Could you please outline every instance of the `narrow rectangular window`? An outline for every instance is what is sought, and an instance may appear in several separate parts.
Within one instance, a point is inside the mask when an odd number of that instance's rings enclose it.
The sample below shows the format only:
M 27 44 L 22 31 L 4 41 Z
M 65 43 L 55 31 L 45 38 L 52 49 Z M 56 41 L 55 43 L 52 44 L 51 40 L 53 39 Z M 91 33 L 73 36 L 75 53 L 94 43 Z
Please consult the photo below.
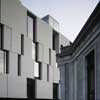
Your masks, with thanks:
M 38 43 L 36 43 L 35 52 L 36 53 L 35 56 L 36 62 L 38 59 Z
M 58 93 L 59 89 L 58 86 L 60 86 L 56 83 L 53 83 L 53 98 L 54 100 L 58 100 Z
M 47 63 L 47 81 L 49 81 L 49 65 Z
M 21 55 L 18 55 L 18 76 L 21 76 Z
M 9 52 L 7 50 L 5 53 L 5 62 L 6 66 L 5 64 L 6 68 L 6 74 L 10 73 L 9 72 Z
M 39 78 L 41 81 L 42 77 L 42 63 L 39 62 Z
M 52 43 L 53 47 L 53 50 L 55 50 L 55 37 L 56 39 L 55 34 L 53 34 L 53 39 Z
M 36 40 L 36 17 L 34 17 L 33 22 L 33 41 L 35 44 Z
M 49 49 L 49 63 L 51 66 L 51 49 Z
M 25 35 L 21 34 L 21 54 L 24 55 L 24 36 Z

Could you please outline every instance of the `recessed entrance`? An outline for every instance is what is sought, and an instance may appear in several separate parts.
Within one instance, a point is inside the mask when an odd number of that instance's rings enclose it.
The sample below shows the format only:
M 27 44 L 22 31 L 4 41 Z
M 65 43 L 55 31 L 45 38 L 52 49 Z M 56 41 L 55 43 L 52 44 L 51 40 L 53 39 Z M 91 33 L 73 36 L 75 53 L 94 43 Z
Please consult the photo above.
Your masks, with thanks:
M 87 68 L 87 92 L 88 100 L 95 100 L 95 57 L 94 50 L 92 51 L 86 56 Z

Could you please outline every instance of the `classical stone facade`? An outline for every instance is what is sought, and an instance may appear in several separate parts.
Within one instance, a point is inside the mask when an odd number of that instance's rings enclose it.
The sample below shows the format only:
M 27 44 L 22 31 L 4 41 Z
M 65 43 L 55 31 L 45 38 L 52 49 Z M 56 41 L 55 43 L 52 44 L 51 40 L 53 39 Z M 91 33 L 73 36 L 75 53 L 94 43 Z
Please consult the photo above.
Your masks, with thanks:
M 58 56 L 58 60 L 57 58 L 59 64 L 58 65 L 60 69 L 60 76 L 61 94 L 61 100 L 100 100 L 100 60 L 99 62 L 100 58 L 100 1 L 91 15 L 81 30 L 78 36 L 71 46 L 62 47 L 61 52 Z

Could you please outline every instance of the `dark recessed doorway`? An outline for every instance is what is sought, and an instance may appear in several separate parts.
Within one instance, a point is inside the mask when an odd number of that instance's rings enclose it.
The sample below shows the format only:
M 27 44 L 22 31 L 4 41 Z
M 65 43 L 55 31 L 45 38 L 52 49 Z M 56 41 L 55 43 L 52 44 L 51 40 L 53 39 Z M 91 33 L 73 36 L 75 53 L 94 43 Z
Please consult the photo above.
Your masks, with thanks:
M 95 54 L 93 49 L 86 57 L 87 67 L 87 92 L 88 100 L 95 100 Z

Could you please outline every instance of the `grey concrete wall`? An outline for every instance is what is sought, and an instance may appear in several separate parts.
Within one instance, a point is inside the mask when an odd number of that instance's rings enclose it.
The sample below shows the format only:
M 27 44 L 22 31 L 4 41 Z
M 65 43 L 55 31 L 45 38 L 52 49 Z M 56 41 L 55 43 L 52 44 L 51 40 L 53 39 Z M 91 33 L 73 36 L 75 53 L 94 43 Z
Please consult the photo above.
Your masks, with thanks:
M 53 90 L 52 86 L 53 88 L 53 84 L 49 82 L 47 82 L 43 80 L 37 80 L 36 83 L 36 98 L 41 99 L 39 98 L 49 99 L 47 98 L 52 99 L 53 95 L 52 90 L 53 92 Z
M 45 46 L 51 49 L 52 49 L 52 29 L 47 23 L 42 20 L 38 18 L 37 19 L 37 25 L 36 32 L 37 30 L 36 37 L 36 41 L 41 43 Z
M 56 66 L 56 53 L 53 49 L 52 51 L 52 35 L 53 29 L 46 23 L 42 20 L 40 18 L 36 17 L 36 41 L 34 41 L 38 43 L 38 51 L 36 51 L 36 43 L 32 43 L 33 41 L 33 39 L 29 36 L 32 31 L 32 26 L 30 26 L 34 23 L 31 23 L 32 19 L 29 19 L 27 16 L 27 9 L 23 6 L 19 0 L 1 0 L 1 10 L 0 23 L 4 25 L 4 31 L 3 44 L 3 48 L 2 52 L 4 50 L 9 52 L 9 73 L 8 75 L 4 75 L 7 73 L 1 74 L 0 75 L 0 97 L 11 98 L 27 98 L 27 78 L 35 79 L 34 78 L 34 71 L 36 66 L 40 67 L 39 66 L 39 62 L 42 63 L 42 80 L 37 80 L 36 83 L 36 98 L 49 99 L 53 99 L 53 83 L 59 83 L 59 70 Z M 18 55 L 22 56 L 21 57 L 21 74 L 22 75 L 18 76 Z M 25 35 L 24 36 L 24 54 L 21 54 L 21 34 Z M 49 81 L 47 81 L 47 65 L 49 65 Z M 36 52 L 38 53 L 37 58 L 37 63 L 35 58 L 35 56 L 36 58 Z M 31 22 L 28 28 L 27 21 Z M 1 29 L 0 31 L 0 37 L 1 35 Z M 51 50 L 51 52 L 48 51 Z M 0 41 L 1 43 L 1 38 Z M 29 34 L 28 32 L 29 30 Z M 1 49 L 1 45 L 0 47 Z M 50 57 L 51 55 L 51 59 Z

